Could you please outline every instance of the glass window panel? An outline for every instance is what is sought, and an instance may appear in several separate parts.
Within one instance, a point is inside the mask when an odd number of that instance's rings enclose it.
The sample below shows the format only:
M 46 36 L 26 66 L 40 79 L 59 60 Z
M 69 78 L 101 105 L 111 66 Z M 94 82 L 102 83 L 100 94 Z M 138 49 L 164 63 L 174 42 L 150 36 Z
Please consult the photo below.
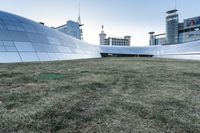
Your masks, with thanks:
M 0 29 L 7 29 L 6 25 L 2 22 L 0 22 Z
M 50 52 L 56 52 L 54 53 L 59 52 L 60 52 L 60 51 L 57 46 L 51 45 L 47 45 L 46 48 L 48 51 L 48 52 L 52 53 Z
M 15 42 L 15 45 L 18 51 L 23 52 L 27 52 L 25 51 L 30 52 L 31 52 L 35 51 L 31 43 L 27 42 Z
M 0 42 L 0 46 L 3 46 L 3 42 L 1 40 Z
M 14 47 L 15 46 L 13 41 L 3 41 L 4 45 L 5 46 Z
M 50 61 L 51 60 L 48 54 L 49 53 L 37 53 L 38 57 L 39 57 L 40 61 Z
M 75 52 L 74 48 L 69 48 L 71 53 L 75 53 Z
M 44 45 L 40 44 L 35 45 L 35 43 L 33 46 L 35 50 L 35 51 L 40 52 L 47 52 L 46 47 L 45 49 Z
M 9 33 L 11 34 L 11 36 L 14 41 L 25 42 L 29 42 L 30 41 L 26 33 L 25 32 L 13 31 Z
M 36 43 L 49 43 L 49 42 L 46 36 L 38 34 L 30 33 L 28 33 L 28 36 L 31 42 Z
M 17 30 L 16 26 L 12 25 L 7 25 L 7 29 L 9 30 L 13 30 L 16 31 Z
M 6 30 L 0 30 L 0 40 L 12 40 L 12 39 L 8 31 Z
M 16 47 L 13 47 L 5 46 L 6 51 L 11 52 L 17 52 L 17 51 Z
M 58 58 L 58 60 L 64 60 L 64 54 L 60 53 L 56 53 L 56 54 Z
M 19 52 L 21 58 L 23 62 L 28 62 L 39 61 L 38 57 L 37 57 L 36 53 L 32 52 Z
M 24 27 L 20 26 L 16 26 L 18 32 L 19 31 L 25 31 Z
M 38 35 L 39 34 L 46 35 L 46 32 L 42 30 L 37 30 Z
M 60 52 L 65 53 L 71 53 L 71 50 L 67 47 L 61 46 L 57 46 Z
M 52 61 L 58 60 L 58 58 L 56 54 L 57 53 L 48 53 L 49 56 Z
M 75 49 L 76 52 L 75 53 L 81 54 L 83 52 L 79 49 Z
M 47 37 L 50 43 L 53 44 L 60 45 L 61 44 L 59 40 L 53 37 Z
M 25 31 L 33 33 L 37 33 L 34 26 L 33 25 L 22 23 L 24 24 L 22 24 L 25 30 Z
M 4 46 L 0 46 L 0 51 L 3 52 L 1 51 L 6 51 Z
M 19 54 L 16 52 L 1 52 L 0 57 L 0 62 L 4 63 L 8 63 L 21 62 L 21 60 Z

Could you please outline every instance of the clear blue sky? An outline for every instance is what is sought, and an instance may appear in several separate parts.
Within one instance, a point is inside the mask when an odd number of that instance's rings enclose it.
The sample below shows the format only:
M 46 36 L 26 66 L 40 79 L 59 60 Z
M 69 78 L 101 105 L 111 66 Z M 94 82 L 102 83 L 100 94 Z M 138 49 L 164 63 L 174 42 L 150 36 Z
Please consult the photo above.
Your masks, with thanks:
M 132 35 L 132 45 L 148 45 L 149 38 L 148 33 L 150 31 L 155 31 L 156 33 L 160 33 L 165 32 L 165 21 L 166 11 L 175 7 L 175 0 L 1 0 L 0 8 L 1 10 L 17 14 L 31 19 L 35 21 L 42 22 L 49 26 L 58 26 L 64 24 L 68 19 L 77 20 L 78 14 L 78 3 L 81 2 L 81 15 L 82 21 L 85 25 L 83 29 L 84 29 L 84 41 L 94 44 L 99 44 L 99 34 L 101 30 L 101 25 L 104 24 L 105 30 L 108 36 L 115 36 L 120 37 L 126 35 Z M 199 0 L 177 0 L 177 7 L 179 11 L 180 21 L 183 21 L 183 19 L 198 16 L 200 16 L 199 6 L 200 2 Z

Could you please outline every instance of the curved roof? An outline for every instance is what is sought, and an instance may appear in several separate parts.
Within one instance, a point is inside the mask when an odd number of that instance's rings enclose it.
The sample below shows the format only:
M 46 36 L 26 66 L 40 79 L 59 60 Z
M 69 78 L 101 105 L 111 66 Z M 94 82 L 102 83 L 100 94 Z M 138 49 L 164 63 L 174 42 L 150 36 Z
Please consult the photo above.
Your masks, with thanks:
M 53 29 L 33 21 L 16 15 L 1 11 L 0 12 L 0 63 L 19 62 L 45 61 L 65 60 L 72 59 L 95 58 L 101 57 L 99 51 L 99 47 L 91 45 L 80 40 L 78 40 L 62 33 Z

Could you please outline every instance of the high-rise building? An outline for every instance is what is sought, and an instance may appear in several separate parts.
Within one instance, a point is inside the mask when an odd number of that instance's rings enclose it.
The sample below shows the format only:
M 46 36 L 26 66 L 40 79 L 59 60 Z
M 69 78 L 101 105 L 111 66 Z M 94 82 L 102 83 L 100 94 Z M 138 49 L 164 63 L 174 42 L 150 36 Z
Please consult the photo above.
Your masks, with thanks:
M 178 33 L 179 21 L 177 11 L 179 10 L 174 9 L 176 10 L 171 10 L 167 12 L 168 16 L 166 18 L 166 44 L 177 44 L 178 42 Z

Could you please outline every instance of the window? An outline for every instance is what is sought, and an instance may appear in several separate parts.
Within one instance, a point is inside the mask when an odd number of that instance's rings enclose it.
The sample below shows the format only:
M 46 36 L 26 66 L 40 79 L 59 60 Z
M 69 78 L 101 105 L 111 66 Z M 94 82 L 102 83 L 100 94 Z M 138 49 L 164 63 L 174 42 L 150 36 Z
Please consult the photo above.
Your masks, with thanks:
M 11 36 L 14 41 L 23 42 L 29 42 L 30 41 L 26 33 L 17 31 L 13 31 L 9 33 L 11 34 Z
M 5 47 L 4 46 L 0 46 L 0 52 L 2 52 L 6 51 Z
M 19 52 L 20 56 L 21 57 L 23 62 L 28 62 L 35 61 L 39 61 L 38 57 L 37 57 L 36 53 L 32 52 Z
M 23 52 L 31 52 L 35 51 L 31 43 L 27 42 L 15 42 L 15 45 L 18 51 Z
M 14 47 L 15 46 L 13 42 L 14 41 L 3 41 L 5 47 Z
M 8 31 L 6 30 L 0 30 L 0 40 L 12 40 L 12 39 Z
M 49 55 L 47 54 L 49 53 L 37 53 L 38 56 L 40 61 L 49 61 L 50 59 Z
M 17 51 L 16 47 L 13 47 L 5 46 L 6 51 L 11 52 L 16 52 Z
M 14 52 L 1 52 L 0 57 L 0 62 L 10 63 L 17 62 L 21 62 L 21 60 L 18 53 Z

